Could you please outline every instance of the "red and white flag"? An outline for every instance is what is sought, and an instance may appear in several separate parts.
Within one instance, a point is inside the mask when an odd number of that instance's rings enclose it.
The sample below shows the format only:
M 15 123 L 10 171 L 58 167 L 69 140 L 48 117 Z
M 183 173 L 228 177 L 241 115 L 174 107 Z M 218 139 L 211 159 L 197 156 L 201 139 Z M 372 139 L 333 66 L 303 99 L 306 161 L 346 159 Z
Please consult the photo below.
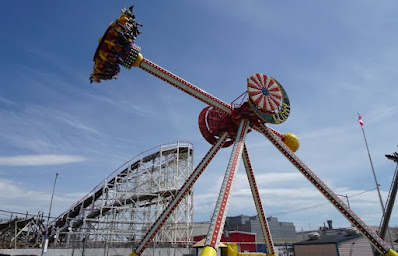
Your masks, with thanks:
M 363 119 L 362 121 L 362 117 L 359 113 L 358 116 L 358 121 L 362 128 L 364 126 Z

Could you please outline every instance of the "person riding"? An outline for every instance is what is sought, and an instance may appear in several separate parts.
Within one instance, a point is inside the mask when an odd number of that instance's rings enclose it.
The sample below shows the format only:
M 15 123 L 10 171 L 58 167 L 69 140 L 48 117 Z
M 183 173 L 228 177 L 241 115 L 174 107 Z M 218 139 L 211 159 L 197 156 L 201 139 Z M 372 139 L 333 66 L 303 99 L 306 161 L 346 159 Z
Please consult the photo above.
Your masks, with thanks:
M 120 72 L 120 65 L 123 65 L 132 48 L 132 44 L 136 38 L 141 33 L 138 29 L 138 27 L 143 25 L 136 22 L 133 10 L 134 6 L 130 6 L 127 11 L 124 7 L 121 9 L 121 13 L 119 17 L 109 25 L 104 37 L 99 39 L 99 44 L 96 52 L 94 56 L 94 63 L 93 72 L 90 76 L 90 83 L 95 82 L 99 82 L 102 80 L 116 79 L 116 75 Z

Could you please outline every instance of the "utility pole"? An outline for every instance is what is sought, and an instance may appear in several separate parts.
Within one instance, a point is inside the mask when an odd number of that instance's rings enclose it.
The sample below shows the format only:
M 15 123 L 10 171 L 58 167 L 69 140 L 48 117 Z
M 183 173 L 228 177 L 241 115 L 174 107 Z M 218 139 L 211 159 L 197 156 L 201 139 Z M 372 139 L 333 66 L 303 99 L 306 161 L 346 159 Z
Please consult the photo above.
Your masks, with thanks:
M 395 200 L 396 198 L 398 187 L 398 153 L 396 152 L 395 152 L 391 155 L 385 155 L 388 159 L 393 161 L 397 163 L 395 170 L 394 177 L 391 185 L 389 194 L 387 200 L 385 209 L 385 214 L 382 219 L 380 224 L 379 231 L 379 236 L 384 239 L 385 234 L 388 229 L 389 222 L 394 205 Z

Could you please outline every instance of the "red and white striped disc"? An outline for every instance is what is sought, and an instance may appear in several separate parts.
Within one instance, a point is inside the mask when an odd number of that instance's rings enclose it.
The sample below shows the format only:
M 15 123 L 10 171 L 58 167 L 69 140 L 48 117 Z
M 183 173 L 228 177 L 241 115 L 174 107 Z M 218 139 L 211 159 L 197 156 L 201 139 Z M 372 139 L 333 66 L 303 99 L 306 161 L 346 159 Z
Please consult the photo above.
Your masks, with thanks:
M 274 111 L 279 108 L 282 103 L 282 93 L 278 85 L 273 78 L 264 74 L 258 73 L 249 77 L 247 82 L 248 94 L 251 101 L 260 109 L 264 111 Z

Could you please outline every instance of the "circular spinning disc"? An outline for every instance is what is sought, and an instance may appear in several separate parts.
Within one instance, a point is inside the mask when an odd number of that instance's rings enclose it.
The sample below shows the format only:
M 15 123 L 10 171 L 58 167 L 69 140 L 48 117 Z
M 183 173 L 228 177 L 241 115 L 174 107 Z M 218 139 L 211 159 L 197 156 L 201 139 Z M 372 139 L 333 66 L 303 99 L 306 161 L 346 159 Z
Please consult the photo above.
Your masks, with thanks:
M 260 110 L 269 112 L 273 112 L 278 109 L 281 105 L 283 96 L 281 90 L 278 85 L 272 77 L 260 73 L 256 73 L 248 78 L 247 82 L 248 94 L 250 99 Z

